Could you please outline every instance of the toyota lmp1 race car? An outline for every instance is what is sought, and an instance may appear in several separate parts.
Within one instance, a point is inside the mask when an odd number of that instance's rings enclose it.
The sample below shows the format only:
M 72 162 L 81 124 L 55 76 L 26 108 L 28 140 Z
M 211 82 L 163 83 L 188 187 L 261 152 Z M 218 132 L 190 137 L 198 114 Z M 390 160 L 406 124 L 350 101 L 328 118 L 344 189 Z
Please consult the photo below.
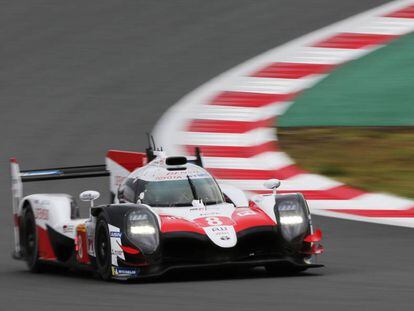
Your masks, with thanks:
M 301 194 L 275 194 L 280 182 L 275 179 L 266 181 L 264 186 L 274 192 L 270 194 L 253 196 L 249 201 L 242 191 L 227 184 L 219 184 L 202 165 L 200 150 L 196 147 L 196 157 L 166 156 L 163 151 L 148 147 L 145 153 L 110 150 L 107 154 L 106 165 L 85 166 L 21 171 L 16 160 L 11 158 L 12 191 L 14 220 L 14 258 L 25 260 L 30 271 L 35 272 L 45 269 L 52 263 L 76 269 L 95 270 L 103 280 L 127 280 L 160 275 L 172 269 L 231 266 L 264 267 L 271 273 L 294 273 L 322 265 L 315 263 L 315 257 L 324 251 L 319 242 L 322 237 L 320 230 L 313 231 L 309 210 L 305 200 Z M 68 194 L 34 194 L 23 197 L 23 182 L 91 177 L 109 176 L 112 203 L 94 207 L 94 202 L 100 195 L 95 191 L 85 191 L 80 194 L 80 200 L 91 202 L 89 218 L 80 218 L 79 208 L 75 200 Z

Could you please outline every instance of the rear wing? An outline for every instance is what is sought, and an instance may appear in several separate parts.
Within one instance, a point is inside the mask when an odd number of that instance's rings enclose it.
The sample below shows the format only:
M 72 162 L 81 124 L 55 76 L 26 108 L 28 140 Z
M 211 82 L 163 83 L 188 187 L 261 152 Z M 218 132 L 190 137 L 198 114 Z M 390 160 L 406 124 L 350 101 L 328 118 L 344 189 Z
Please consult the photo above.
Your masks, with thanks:
M 110 172 L 107 170 L 105 165 L 78 166 L 72 167 L 47 168 L 45 169 L 21 170 L 15 158 L 11 158 L 10 161 L 11 173 L 13 206 L 13 210 L 16 212 L 23 195 L 23 183 L 28 182 L 43 181 L 65 179 L 86 178 L 110 176 Z
M 51 168 L 46 169 L 24 170 L 20 172 L 20 176 L 23 182 L 42 181 L 62 179 L 84 178 L 88 178 L 109 176 L 111 174 L 106 169 L 106 165 L 92 165 L 90 166 L 77 166 L 73 167 Z
M 12 186 L 13 210 L 17 212 L 18 207 L 23 196 L 23 183 L 30 182 L 55 180 L 102 177 L 110 177 L 110 187 L 112 192 L 128 174 L 137 168 L 146 164 L 146 157 L 145 153 L 114 150 L 110 150 L 107 154 L 106 159 L 106 164 L 82 166 L 60 167 L 40 169 L 25 170 L 21 170 L 18 163 L 14 157 L 10 159 Z
M 12 190 L 13 204 L 17 208 L 23 195 L 23 183 L 26 182 L 42 181 L 63 179 L 86 178 L 109 176 L 110 174 L 105 165 L 78 166 L 72 167 L 47 168 L 45 169 L 21 170 L 15 158 L 11 158 L 10 161 L 12 185 Z

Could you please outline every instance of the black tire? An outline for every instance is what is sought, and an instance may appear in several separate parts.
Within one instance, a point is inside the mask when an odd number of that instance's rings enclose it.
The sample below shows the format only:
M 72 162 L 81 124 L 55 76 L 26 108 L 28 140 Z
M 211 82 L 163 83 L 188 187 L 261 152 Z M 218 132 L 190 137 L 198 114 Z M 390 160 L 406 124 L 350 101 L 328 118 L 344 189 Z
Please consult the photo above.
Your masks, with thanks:
M 23 257 L 24 257 L 28 267 L 31 272 L 36 273 L 41 272 L 43 265 L 39 260 L 38 255 L 38 239 L 34 214 L 32 209 L 29 205 L 23 210 L 22 225 L 22 239 L 21 241 L 23 253 Z
M 265 266 L 266 271 L 270 274 L 274 276 L 287 276 L 296 275 L 308 269 L 306 268 L 308 267 L 302 267 L 289 264 L 271 264 Z
M 95 249 L 97 269 L 99 275 L 102 279 L 107 281 L 111 280 L 112 276 L 111 250 L 109 233 L 108 226 L 108 222 L 104 214 L 102 212 L 98 217 L 95 232 Z

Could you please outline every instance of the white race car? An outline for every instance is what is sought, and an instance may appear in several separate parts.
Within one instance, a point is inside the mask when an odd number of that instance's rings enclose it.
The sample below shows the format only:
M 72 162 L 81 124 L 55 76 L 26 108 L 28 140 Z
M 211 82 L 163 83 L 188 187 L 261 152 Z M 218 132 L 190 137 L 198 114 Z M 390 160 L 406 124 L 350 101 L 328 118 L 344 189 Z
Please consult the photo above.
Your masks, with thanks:
M 15 159 L 11 160 L 15 246 L 13 258 L 25 260 L 31 272 L 46 269 L 52 263 L 75 268 L 95 271 L 104 279 L 131 279 L 160 275 L 171 269 L 182 269 L 192 267 L 243 266 L 251 267 L 263 266 L 272 273 L 292 273 L 323 265 L 314 263 L 314 256 L 323 252 L 323 247 L 318 244 L 322 237 L 320 230 L 313 231 L 308 205 L 300 193 L 277 195 L 275 190 L 281 183 L 277 180 L 269 180 L 264 185 L 274 193 L 253 196 L 249 201 L 243 192 L 229 185 L 219 184 L 207 170 L 202 167 L 202 159 L 198 149 L 195 157 L 168 157 L 161 151 L 148 148 L 146 153 L 110 150 L 107 155 L 106 165 L 85 166 L 21 171 Z M 75 178 L 93 177 L 109 175 L 112 200 L 110 204 L 94 206 L 93 201 L 100 197 L 97 191 L 86 191 L 80 194 L 80 199 L 91 202 L 89 218 L 80 218 L 78 205 L 72 196 L 65 194 L 33 194 L 23 197 L 23 182 Z

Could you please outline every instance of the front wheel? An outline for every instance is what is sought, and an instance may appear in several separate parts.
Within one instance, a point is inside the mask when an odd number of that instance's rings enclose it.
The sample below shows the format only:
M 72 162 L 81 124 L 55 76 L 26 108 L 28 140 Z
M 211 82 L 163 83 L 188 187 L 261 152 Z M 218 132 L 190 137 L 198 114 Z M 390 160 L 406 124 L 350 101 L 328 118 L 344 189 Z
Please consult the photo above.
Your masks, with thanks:
M 42 271 L 42 264 L 39 260 L 38 255 L 38 240 L 36 224 L 34 214 L 31 207 L 29 206 L 24 209 L 22 220 L 22 237 L 23 255 L 30 271 L 36 273 Z
M 111 270 L 112 266 L 111 259 L 111 247 L 108 226 L 108 222 L 104 214 L 102 213 L 98 216 L 95 234 L 95 248 L 96 258 L 97 270 L 100 276 L 104 280 L 110 280 L 112 276 L 112 272 Z

